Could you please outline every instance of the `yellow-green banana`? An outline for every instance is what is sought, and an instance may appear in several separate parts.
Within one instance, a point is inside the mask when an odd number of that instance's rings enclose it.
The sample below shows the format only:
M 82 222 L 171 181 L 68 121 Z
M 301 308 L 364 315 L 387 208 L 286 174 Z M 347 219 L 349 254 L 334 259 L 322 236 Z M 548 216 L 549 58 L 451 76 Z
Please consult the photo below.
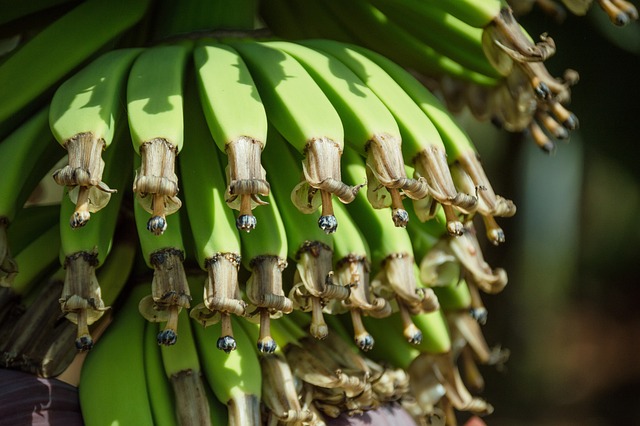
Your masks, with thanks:
M 107 203 L 112 192 L 107 183 L 101 180 L 104 167 L 102 152 L 107 149 L 113 140 L 116 124 L 123 112 L 124 90 L 128 73 L 132 63 L 142 49 L 132 48 L 113 50 L 102 55 L 68 79 L 55 91 L 49 110 L 49 121 L 52 132 L 56 139 L 68 152 L 68 164 L 55 172 L 53 176 L 56 183 L 69 188 L 69 194 L 77 206 L 69 222 L 73 228 L 84 226 L 90 218 L 90 214 L 100 210 Z
M 367 177 L 368 187 L 367 196 L 374 207 L 379 208 L 391 206 L 393 210 L 392 217 L 396 226 L 405 226 L 407 217 L 402 205 L 401 193 L 416 199 L 424 198 L 429 192 L 426 182 L 407 178 L 401 147 L 402 142 L 399 128 L 393 116 L 376 95 L 362 81 L 354 72 L 337 59 L 328 54 L 292 42 L 269 42 L 265 43 L 286 52 L 298 60 L 312 76 L 328 97 L 340 115 L 344 127 L 346 144 L 367 159 Z
M 146 321 L 138 312 L 138 302 L 148 290 L 146 285 L 137 285 L 131 289 L 121 309 L 114 313 L 114 320 L 96 343 L 96 347 L 88 354 L 81 371 L 79 390 L 79 398 L 84 421 L 87 426 L 96 426 L 120 424 L 153 425 L 153 419 L 145 376 L 144 361 L 144 332 Z
M 68 218 L 72 216 L 75 206 L 68 196 L 63 198 L 60 209 L 60 229 L 61 241 L 60 260 L 66 271 L 65 282 L 60 302 L 63 314 L 70 320 L 78 325 L 78 336 L 75 344 L 79 350 L 89 350 L 92 346 L 92 340 L 87 327 L 102 316 L 105 306 L 101 296 L 100 286 L 95 276 L 95 269 L 101 266 L 107 257 L 111 249 L 125 186 L 131 175 L 131 169 L 128 140 L 124 126 L 120 126 L 113 147 L 105 153 L 106 165 L 103 177 L 120 190 L 111 196 L 111 201 L 94 218 L 81 228 L 68 227 Z
M 141 158 L 141 166 L 135 178 L 133 188 L 137 199 L 152 216 L 148 222 L 148 230 L 158 236 L 166 230 L 166 216 L 180 209 L 181 203 L 177 197 L 178 185 L 175 169 L 175 161 L 183 143 L 183 88 L 188 59 L 192 50 L 192 42 L 183 42 L 177 44 L 161 45 L 146 49 L 136 59 L 130 72 L 127 88 L 127 113 L 134 148 Z
M 199 44 L 194 51 L 194 58 L 203 110 L 213 138 L 219 149 L 227 155 L 228 160 L 227 173 L 228 177 L 227 202 L 230 206 L 240 211 L 237 225 L 239 229 L 248 230 L 255 228 L 255 218 L 251 212 L 256 205 L 263 204 L 258 196 L 269 194 L 269 185 L 265 178 L 265 173 L 261 165 L 260 159 L 267 140 L 267 116 L 259 94 L 248 69 L 239 54 L 230 46 L 212 41 L 206 41 Z
M 306 203 L 295 204 L 304 213 L 312 213 L 322 204 L 322 212 L 318 225 L 327 233 L 336 232 L 337 224 L 332 209 L 332 194 L 336 195 L 341 201 L 347 203 L 351 201 L 358 189 L 347 186 L 341 181 L 340 158 L 344 144 L 344 129 L 339 115 L 325 94 L 301 64 L 288 54 L 255 41 L 231 43 L 244 59 L 255 81 L 265 106 L 269 122 L 304 156 L 303 167 L 305 180 L 296 187 L 295 191 L 299 193 L 301 198 L 312 199 L 312 208 L 308 208 Z
M 293 302 L 284 294 L 282 274 L 287 265 L 288 247 L 284 224 L 279 212 L 273 195 L 267 196 L 268 204 L 255 211 L 258 221 L 268 225 L 259 227 L 250 233 L 241 233 L 241 243 L 242 264 L 251 274 L 245 285 L 245 294 L 255 311 L 249 314 L 254 315 L 259 315 L 260 325 L 260 335 L 256 345 L 260 352 L 272 353 L 276 348 L 277 344 L 270 334 L 270 316 L 277 318 L 284 314 L 290 313 L 293 309 Z
M 431 121 L 397 82 L 379 66 L 352 46 L 342 43 L 326 40 L 311 40 L 304 43 L 329 53 L 337 57 L 359 75 L 386 105 L 395 117 L 403 138 L 402 148 L 405 161 L 414 167 L 417 176 L 424 176 L 430 188 L 430 196 L 442 204 L 447 214 L 448 229 L 451 234 L 461 234 L 463 225 L 457 218 L 453 210 L 454 206 L 465 212 L 476 207 L 477 200 L 474 196 L 458 192 L 454 184 L 447 164 L 445 147 L 435 126 Z
M 186 144 L 179 158 L 186 208 L 195 247 L 195 256 L 200 267 L 208 273 L 204 286 L 204 302 L 191 309 L 191 315 L 207 323 L 221 321 L 223 333 L 218 340 L 219 349 L 229 351 L 235 349 L 235 343 L 229 315 L 246 315 L 246 303 L 241 299 L 238 278 L 241 257 L 240 239 L 232 210 L 225 205 L 225 185 L 221 155 L 211 137 L 196 94 L 191 88 L 195 88 L 195 84 L 188 85 L 185 106 L 185 136 Z

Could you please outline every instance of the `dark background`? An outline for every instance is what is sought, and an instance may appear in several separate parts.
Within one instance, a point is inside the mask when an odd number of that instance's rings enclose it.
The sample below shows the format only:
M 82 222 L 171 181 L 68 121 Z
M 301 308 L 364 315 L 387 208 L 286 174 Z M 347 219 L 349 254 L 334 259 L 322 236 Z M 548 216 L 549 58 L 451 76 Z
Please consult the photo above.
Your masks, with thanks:
M 640 118 L 640 25 L 636 22 L 622 28 L 614 27 L 595 3 L 587 17 L 568 16 L 561 25 L 536 10 L 520 19 L 530 34 L 536 36 L 546 31 L 556 42 L 558 53 L 546 63 L 553 76 L 560 76 L 567 67 L 579 71 L 581 81 L 572 88 L 572 103 L 568 106 L 580 119 L 580 129 L 573 132 L 568 142 L 558 142 L 555 152 L 549 155 L 538 149 L 526 134 L 506 134 L 462 116 L 478 147 L 496 192 L 514 201 L 519 209 L 515 217 L 498 221 L 507 234 L 507 242 L 499 247 L 484 247 L 485 256 L 492 267 L 504 267 L 509 275 L 509 283 L 501 294 L 483 297 L 490 314 L 484 330 L 489 344 L 510 348 L 511 356 L 504 372 L 488 366 L 482 370 L 487 384 L 483 396 L 495 406 L 495 413 L 485 419 L 489 425 L 564 425 L 640 425 L 640 279 L 638 275 L 640 232 L 637 215 L 640 204 L 640 138 L 637 131 Z

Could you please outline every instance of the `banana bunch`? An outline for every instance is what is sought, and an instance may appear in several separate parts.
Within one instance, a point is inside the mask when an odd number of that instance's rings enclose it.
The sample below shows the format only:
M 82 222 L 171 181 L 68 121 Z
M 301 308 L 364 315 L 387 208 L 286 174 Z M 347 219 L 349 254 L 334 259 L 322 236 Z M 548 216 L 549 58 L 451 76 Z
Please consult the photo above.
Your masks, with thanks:
M 566 70 L 561 78 L 551 76 L 544 62 L 556 52 L 555 41 L 545 33 L 536 41 L 517 20 L 512 7 L 524 3 L 530 5 L 533 1 L 482 0 L 478 1 L 359 0 L 351 2 L 329 1 L 310 1 L 303 7 L 297 6 L 293 0 L 268 0 L 261 3 L 261 11 L 266 23 L 278 36 L 293 39 L 325 38 L 355 44 L 376 51 L 413 72 L 426 85 L 446 99 L 448 109 L 457 112 L 467 107 L 477 119 L 488 120 L 511 132 L 527 131 L 530 137 L 539 147 L 548 152 L 554 149 L 556 139 L 568 139 L 571 130 L 578 128 L 578 118 L 566 108 L 571 99 L 571 86 L 577 83 L 579 76 L 575 70 Z M 637 8 L 627 1 L 604 0 L 598 2 L 618 26 L 638 18 Z M 592 2 L 565 1 L 566 7 L 578 14 L 585 14 Z M 550 1 L 534 1 L 549 9 Z
M 478 118 L 498 121 L 509 131 L 528 129 L 540 147 L 551 150 L 551 138 L 566 138 L 578 120 L 565 108 L 576 73 L 553 79 L 543 62 L 556 51 L 553 40 L 545 35 L 537 43 L 517 21 L 505 0 L 359 0 L 347 1 L 237 0 L 231 7 L 226 0 L 53 2 L 38 0 L 0 17 L 0 28 L 12 35 L 0 44 L 0 171 L 0 365 L 52 378 L 84 358 L 78 387 L 84 420 L 89 425 L 285 424 L 322 426 L 343 415 L 357 415 L 397 403 L 422 426 L 443 419 L 453 425 L 459 410 L 488 415 L 494 408 L 477 395 L 484 386 L 478 365 L 502 366 L 509 352 L 488 346 L 481 329 L 488 316 L 481 295 L 499 293 L 507 283 L 506 272 L 485 262 L 480 235 L 496 246 L 507 239 L 496 219 L 515 215 L 515 203 L 495 193 L 472 140 L 455 119 L 456 105 L 467 105 Z M 620 22 L 638 17 L 632 6 L 621 0 L 598 1 Z M 446 98 L 446 105 L 426 84 L 428 78 Z M 44 26 L 29 19 L 54 12 Z

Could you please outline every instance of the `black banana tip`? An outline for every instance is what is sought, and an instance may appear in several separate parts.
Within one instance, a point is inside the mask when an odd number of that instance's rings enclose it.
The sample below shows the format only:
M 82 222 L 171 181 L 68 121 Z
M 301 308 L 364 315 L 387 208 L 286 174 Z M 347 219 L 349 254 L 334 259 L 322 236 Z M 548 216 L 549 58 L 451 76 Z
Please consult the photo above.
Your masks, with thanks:
M 71 217 L 70 220 L 70 224 L 71 228 L 76 229 L 83 227 L 87 224 L 90 218 L 90 213 L 87 211 L 83 211 L 79 212 L 74 212 Z
M 544 100 L 548 99 L 552 97 L 551 91 L 546 83 L 542 82 L 541 82 L 534 88 L 534 92 L 537 98 Z
M 318 220 L 318 226 L 327 234 L 331 234 L 336 232 L 338 224 L 336 217 L 332 215 L 322 215 Z
M 470 314 L 479 324 L 484 325 L 485 325 L 487 321 L 488 313 L 487 309 L 483 307 L 478 307 L 480 308 L 473 308 L 470 310 Z
M 163 345 L 168 346 L 174 345 L 177 341 L 177 334 L 174 330 L 170 329 L 165 329 L 167 330 L 162 330 L 157 336 L 157 341 L 159 345 Z
M 423 337 L 423 335 L 421 331 L 416 331 L 409 337 L 408 342 L 411 344 L 417 345 L 421 344 Z
M 88 335 L 78 337 L 75 341 L 75 345 L 77 350 L 83 352 L 84 352 L 88 351 L 92 349 L 94 343 L 92 338 Z
M 392 218 L 395 226 L 398 227 L 405 228 L 407 225 L 409 220 L 409 216 L 407 211 L 403 209 L 394 209 L 392 213 Z
M 540 147 L 544 153 L 551 154 L 555 149 L 555 143 L 551 141 L 547 141 L 547 142 L 540 146 Z
M 574 130 L 578 128 L 579 126 L 579 121 L 576 115 L 572 113 L 569 116 L 562 124 L 566 129 L 570 130 Z
M 269 337 L 261 339 L 257 343 L 257 347 L 260 353 L 273 353 L 277 349 L 277 345 L 274 339 L 270 337 Z
M 257 219 L 252 215 L 243 214 L 239 216 L 236 220 L 236 225 L 237 229 L 249 232 L 255 228 L 257 224 Z
M 147 223 L 147 229 L 155 235 L 161 235 L 165 232 L 167 227 L 167 223 L 165 218 L 161 216 L 152 216 Z
M 372 350 L 375 343 L 375 342 L 374 338 L 368 333 L 361 336 L 356 337 L 355 342 L 360 349 L 366 352 Z
M 236 340 L 231 336 L 226 335 L 228 336 L 223 336 L 217 339 L 217 347 L 218 349 L 223 351 L 227 354 L 236 349 Z

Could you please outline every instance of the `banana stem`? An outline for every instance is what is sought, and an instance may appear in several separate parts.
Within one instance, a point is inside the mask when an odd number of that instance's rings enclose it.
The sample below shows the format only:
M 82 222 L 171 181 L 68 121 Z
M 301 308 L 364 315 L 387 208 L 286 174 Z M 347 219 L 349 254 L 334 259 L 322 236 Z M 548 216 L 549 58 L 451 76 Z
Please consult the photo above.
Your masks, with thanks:
M 167 227 L 165 207 L 164 200 L 164 195 L 158 194 L 154 194 L 152 203 L 153 215 L 149 220 L 147 224 L 147 229 L 155 235 L 160 235 L 164 233 Z
M 323 309 L 321 300 L 316 297 L 311 297 L 312 309 L 312 317 L 310 327 L 310 331 L 311 335 L 318 339 L 324 339 L 328 334 L 328 327 L 324 319 L 322 309 Z
M 372 349 L 375 342 L 372 336 L 368 332 L 365 327 L 362 320 L 361 313 L 360 309 L 351 309 L 350 312 L 353 326 L 354 330 L 354 340 L 357 345 L 360 349 L 364 351 L 368 351 Z
M 321 215 L 318 221 L 318 225 L 324 232 L 328 234 L 335 233 L 338 225 L 337 220 L 334 215 L 332 200 L 332 194 L 329 192 L 324 190 L 320 190 L 321 199 L 322 205 Z
M 260 309 L 260 331 L 258 340 L 257 345 L 258 350 L 263 353 L 273 353 L 277 349 L 277 345 L 275 341 L 271 336 L 270 312 L 266 309 Z
M 77 337 L 75 343 L 76 347 L 79 351 L 84 352 L 90 350 L 93 346 L 93 340 L 89 333 L 88 324 L 88 314 L 87 309 L 80 309 L 77 313 Z
M 452 206 L 450 205 L 442 204 L 442 207 L 445 214 L 447 225 L 446 223 L 448 233 L 451 235 L 458 236 L 463 235 L 464 227 L 462 223 L 458 218 Z
M 231 319 L 231 314 L 222 312 L 220 314 L 221 331 L 220 336 L 217 342 L 217 348 L 224 351 L 224 352 L 229 353 L 237 348 L 236 342 L 233 331 Z
M 398 227 L 405 228 L 409 220 L 408 212 L 403 208 L 402 198 L 398 189 L 392 188 L 388 188 L 388 193 L 389 192 L 391 197 L 392 217 L 395 226 Z
M 396 298 L 399 310 L 399 311 L 403 326 L 403 334 L 409 343 L 419 345 L 422 341 L 423 336 L 421 331 L 413 322 L 410 314 L 407 308 L 402 301 L 398 297 Z
M 167 322 L 164 329 L 158 334 L 157 339 L 159 344 L 167 346 L 174 345 L 177 341 L 177 334 L 178 322 L 180 307 L 177 305 L 169 305 L 167 308 L 168 313 L 168 317 Z
M 239 215 L 236 221 L 236 227 L 240 230 L 248 232 L 256 228 L 257 221 L 255 217 L 252 213 L 251 203 L 252 199 L 250 194 L 241 194 L 240 197 L 240 204 Z
M 80 186 L 79 188 L 77 200 L 75 209 L 73 214 L 70 220 L 70 226 L 74 229 L 80 228 L 86 225 L 90 219 L 89 206 L 89 193 L 90 195 L 89 187 L 85 186 Z

